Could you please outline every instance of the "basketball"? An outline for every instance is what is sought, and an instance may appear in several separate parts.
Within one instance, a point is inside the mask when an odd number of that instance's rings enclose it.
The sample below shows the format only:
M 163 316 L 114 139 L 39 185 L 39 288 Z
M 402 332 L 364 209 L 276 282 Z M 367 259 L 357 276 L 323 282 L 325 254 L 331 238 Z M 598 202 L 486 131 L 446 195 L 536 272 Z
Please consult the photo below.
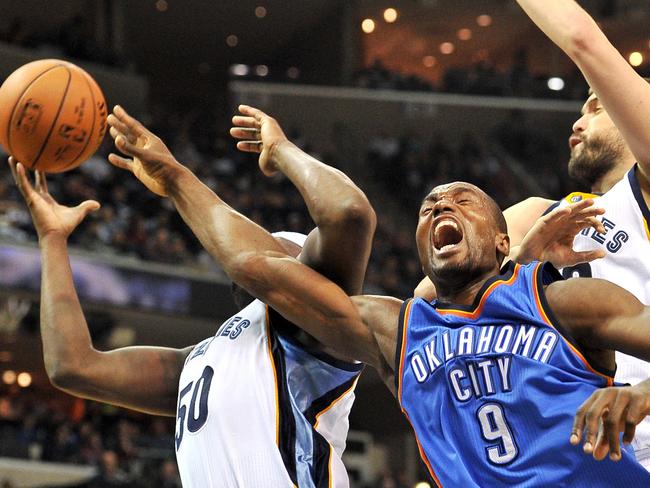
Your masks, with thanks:
M 107 109 L 103 93 L 93 78 L 82 69 L 72 63 L 55 59 L 45 59 L 29 63 L 14 71 L 0 87 L 0 145 L 27 168 L 53 173 L 63 172 L 77 167 L 91 156 L 98 148 L 106 132 Z

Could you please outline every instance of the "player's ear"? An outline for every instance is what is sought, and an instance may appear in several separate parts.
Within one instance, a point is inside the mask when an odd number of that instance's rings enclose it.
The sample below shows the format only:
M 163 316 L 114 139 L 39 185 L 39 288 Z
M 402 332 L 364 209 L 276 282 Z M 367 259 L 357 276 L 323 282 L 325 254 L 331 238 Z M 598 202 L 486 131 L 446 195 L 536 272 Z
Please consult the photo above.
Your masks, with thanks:
M 495 244 L 497 252 L 501 255 L 505 257 L 509 255 L 510 251 L 510 239 L 507 233 L 497 233 L 495 237 Z

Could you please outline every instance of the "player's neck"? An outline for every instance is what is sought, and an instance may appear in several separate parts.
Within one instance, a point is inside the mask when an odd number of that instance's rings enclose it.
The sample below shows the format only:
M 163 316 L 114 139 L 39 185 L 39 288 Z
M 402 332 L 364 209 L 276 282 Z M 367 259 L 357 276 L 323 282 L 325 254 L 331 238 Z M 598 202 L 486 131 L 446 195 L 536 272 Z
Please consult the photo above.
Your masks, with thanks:
M 460 282 L 440 282 L 434 283 L 437 291 L 437 298 L 439 302 L 450 303 L 469 306 L 473 304 L 477 295 L 487 280 L 498 274 L 498 270 L 481 275 L 468 281 Z
M 628 171 L 632 168 L 636 161 L 636 160 L 631 153 L 628 157 L 621 161 L 610 171 L 592 185 L 591 189 L 591 193 L 600 194 L 605 193 L 611 189 L 615 184 L 623 178 Z

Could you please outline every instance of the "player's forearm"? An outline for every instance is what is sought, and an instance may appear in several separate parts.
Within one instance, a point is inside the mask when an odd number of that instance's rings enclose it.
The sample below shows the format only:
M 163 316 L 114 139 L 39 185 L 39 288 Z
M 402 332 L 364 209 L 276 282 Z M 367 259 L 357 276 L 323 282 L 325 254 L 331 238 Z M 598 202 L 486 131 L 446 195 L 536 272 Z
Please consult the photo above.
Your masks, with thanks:
M 187 171 L 177 177 L 171 188 L 170 196 L 181 216 L 211 256 L 218 262 L 233 281 L 238 282 L 238 275 L 243 272 L 243 262 L 248 256 L 271 251 L 286 254 L 280 244 L 264 229 L 230 207 L 191 172 Z
M 42 263 L 41 306 L 40 328 L 42 337 L 44 360 L 47 373 L 52 382 L 58 386 L 63 384 L 72 376 L 76 375 L 83 367 L 84 358 L 93 350 L 90 336 L 87 325 L 74 285 L 65 238 L 59 235 L 49 235 L 42 238 L 40 243 Z
M 278 144 L 273 150 L 272 157 L 278 168 L 296 187 L 301 194 L 316 225 L 322 230 L 328 227 L 348 225 L 353 221 L 361 225 L 365 223 L 372 224 L 375 218 L 374 212 L 364 193 L 344 173 L 321 162 L 306 153 L 289 141 Z
M 573 58 L 579 53 L 577 51 L 589 37 L 602 33 L 588 13 L 573 0 L 517 0 L 517 2 L 535 24 L 560 48 Z

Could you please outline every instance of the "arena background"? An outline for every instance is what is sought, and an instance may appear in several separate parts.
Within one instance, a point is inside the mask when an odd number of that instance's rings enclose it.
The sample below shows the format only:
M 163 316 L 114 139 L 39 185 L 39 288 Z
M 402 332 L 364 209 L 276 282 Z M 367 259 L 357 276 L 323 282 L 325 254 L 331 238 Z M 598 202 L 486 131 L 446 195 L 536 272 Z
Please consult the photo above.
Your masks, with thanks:
M 255 158 L 237 153 L 227 131 L 237 103 L 256 105 L 278 118 L 291 139 L 309 152 L 348 173 L 366 191 L 380 218 L 365 291 L 407 297 L 421 277 L 412 238 L 419 201 L 431 185 L 457 179 L 472 181 L 490 192 L 504 208 L 531 195 L 558 198 L 580 187 L 566 178 L 567 140 L 588 88 L 569 60 L 542 35 L 511 0 L 408 0 L 388 2 L 365 0 L 137 0 L 1 0 L 0 5 L 0 80 L 30 59 L 65 58 L 86 68 L 102 86 L 110 106 L 119 102 L 160 135 L 177 156 L 232 205 L 271 230 L 309 231 L 310 221 L 298 193 L 283 180 L 267 180 L 258 171 Z M 0 487 L 75 486 L 179 487 L 173 452 L 174 419 L 153 418 L 68 397 L 51 387 L 43 369 L 38 324 L 39 256 L 29 216 L 13 184 L 7 167 L 0 168 Z M 226 278 L 201 248 L 169 204 L 148 194 L 131 176 L 113 169 L 105 160 L 112 143 L 108 138 L 97 154 L 78 170 L 52 179 L 51 192 L 66 204 L 94 197 L 104 204 L 102 210 L 72 236 L 74 271 L 96 345 L 106 349 L 132 344 L 187 346 L 214 333 L 215 327 L 234 310 Z M 345 460 L 355 487 L 411 487 L 426 479 L 410 429 L 374 372 L 366 370 L 359 385 Z M 646 75 L 650 56 L 649 5 L 643 0 L 595 0 L 579 2 L 594 15 L 614 44 Z

